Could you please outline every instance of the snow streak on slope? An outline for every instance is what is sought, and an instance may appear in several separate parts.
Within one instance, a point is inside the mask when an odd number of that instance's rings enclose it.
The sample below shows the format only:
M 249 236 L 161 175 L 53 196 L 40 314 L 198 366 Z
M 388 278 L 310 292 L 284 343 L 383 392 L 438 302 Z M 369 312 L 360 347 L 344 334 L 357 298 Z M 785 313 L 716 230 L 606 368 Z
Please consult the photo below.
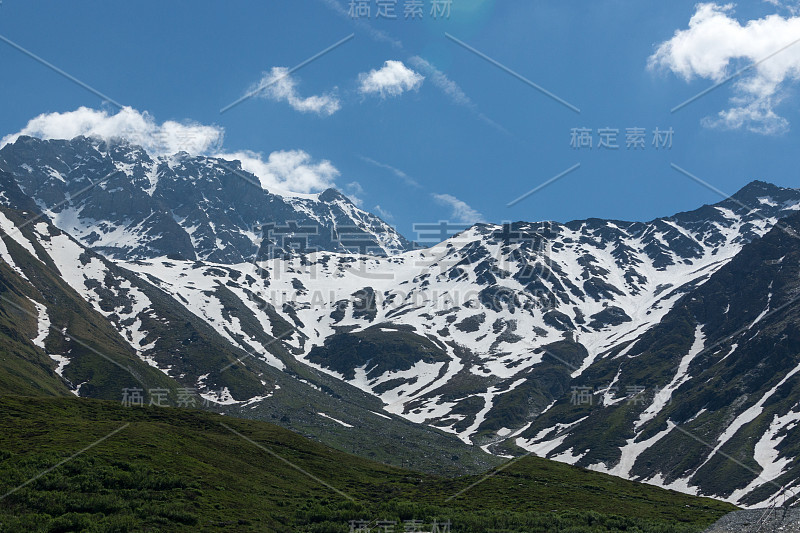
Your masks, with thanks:
M 589 469 L 614 475 L 621 477 L 629 478 L 633 467 L 639 456 L 646 450 L 669 434 L 674 429 L 675 424 L 668 420 L 667 428 L 647 439 L 637 442 L 640 434 L 626 441 L 626 445 L 621 448 L 621 456 L 619 462 L 612 469 L 601 463 L 589 466 Z
M 234 293 L 243 306 L 249 309 L 257 319 L 265 332 L 273 332 L 273 326 L 268 315 L 251 296 L 261 294 L 246 282 L 240 284 L 233 280 L 241 277 L 236 272 L 247 278 L 253 267 L 246 265 L 240 269 L 225 265 L 206 265 L 200 266 L 196 263 L 162 260 L 153 262 L 119 263 L 124 267 L 151 275 L 160 282 L 159 287 L 171 294 L 191 312 L 205 321 L 233 344 L 242 348 L 279 369 L 284 369 L 285 365 L 268 350 L 268 346 L 250 335 L 243 327 L 239 318 L 228 313 L 226 306 L 218 292 L 221 287 Z M 286 336 L 287 342 L 293 336 Z
M 800 412 L 791 411 L 785 415 L 781 416 L 775 415 L 768 430 L 755 445 L 754 458 L 761 468 L 761 474 L 745 487 L 734 492 L 730 497 L 730 501 L 737 501 L 755 489 L 767 483 L 772 483 L 784 473 L 786 469 L 794 460 L 790 457 L 781 457 L 778 447 L 786 437 L 788 432 L 796 428 L 800 420 Z M 762 506 L 769 503 L 769 498 L 753 507 Z
M 53 354 L 47 351 L 45 345 L 45 340 L 50 333 L 51 325 L 46 306 L 33 300 L 30 300 L 37 310 L 38 319 L 37 326 L 37 336 L 32 341 L 35 345 L 43 350 L 57 365 L 55 372 L 58 376 L 63 377 L 64 368 L 70 363 L 69 359 L 63 355 Z
M 694 359 L 703 349 L 705 340 L 702 331 L 702 326 L 698 325 L 695 332 L 695 339 L 688 353 L 681 360 L 677 372 L 670 383 L 662 390 L 657 394 L 653 402 L 640 416 L 634 425 L 634 429 L 638 430 L 648 422 L 655 418 L 662 409 L 670 402 L 675 391 L 691 378 L 688 372 L 689 366 Z
M 800 365 L 783 377 L 783 379 L 766 393 L 759 401 L 743 413 L 731 424 L 727 428 L 717 440 L 715 447 L 708 456 L 706 460 L 698 469 L 702 468 L 739 430 L 757 418 L 762 412 L 766 403 L 778 390 L 782 386 L 800 371 Z
M 85 250 L 66 234 L 51 235 L 45 230 L 36 228 L 42 238 L 41 243 L 55 263 L 67 283 L 106 317 L 113 317 L 115 322 L 120 328 L 123 336 L 140 356 L 153 347 L 143 343 L 147 333 L 141 330 L 141 313 L 152 312 L 150 300 L 126 279 L 115 277 L 106 267 L 102 260 L 96 257 L 91 257 Z M 102 293 L 112 281 L 125 298 L 114 307 L 100 304 L 104 297 Z

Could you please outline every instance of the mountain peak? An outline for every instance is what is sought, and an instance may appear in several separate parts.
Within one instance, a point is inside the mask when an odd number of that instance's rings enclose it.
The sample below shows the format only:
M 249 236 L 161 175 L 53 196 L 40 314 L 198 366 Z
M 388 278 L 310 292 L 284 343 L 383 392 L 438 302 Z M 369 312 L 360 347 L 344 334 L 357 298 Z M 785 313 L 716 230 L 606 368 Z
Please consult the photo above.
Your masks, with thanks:
M 759 180 L 754 180 L 747 184 L 734 194 L 732 197 L 740 201 L 755 200 L 760 197 L 771 195 L 776 195 L 787 189 L 779 187 L 771 183 Z
M 344 200 L 348 202 L 348 203 L 352 203 L 348 198 L 335 188 L 329 188 L 319 194 L 319 200 L 324 202 L 329 203 L 333 202 L 337 200 Z

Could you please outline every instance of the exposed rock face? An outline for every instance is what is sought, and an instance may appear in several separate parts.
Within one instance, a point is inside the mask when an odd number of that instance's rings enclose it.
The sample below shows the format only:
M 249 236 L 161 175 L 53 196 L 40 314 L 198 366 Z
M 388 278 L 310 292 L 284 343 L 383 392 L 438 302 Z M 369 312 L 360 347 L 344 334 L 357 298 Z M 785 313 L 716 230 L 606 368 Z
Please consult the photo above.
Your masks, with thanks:
M 800 533 L 800 509 L 776 508 L 778 509 L 757 509 L 734 512 L 726 515 L 703 533 L 752 533 L 765 532 Z
M 395 254 L 409 247 L 409 243 L 378 217 L 359 209 L 333 188 L 316 195 L 283 195 L 263 189 L 257 177 L 243 170 L 239 163 L 215 158 L 191 156 L 184 152 L 167 157 L 151 158 L 143 149 L 121 140 L 115 143 L 82 137 L 67 141 L 44 141 L 29 137 L 22 137 L 0 150 L 0 169 L 13 173 L 21 190 L 45 211 L 57 225 L 100 253 L 112 258 L 141 259 L 170 255 L 177 258 L 232 264 L 251 260 L 257 255 L 278 255 L 290 250 L 352 251 L 382 255 Z

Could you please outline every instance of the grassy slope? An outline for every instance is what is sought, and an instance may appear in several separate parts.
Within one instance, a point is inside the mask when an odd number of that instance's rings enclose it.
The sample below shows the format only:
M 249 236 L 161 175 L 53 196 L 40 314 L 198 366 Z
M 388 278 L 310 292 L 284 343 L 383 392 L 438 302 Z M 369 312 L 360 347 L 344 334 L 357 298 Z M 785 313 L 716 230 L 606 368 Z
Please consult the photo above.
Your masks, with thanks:
M 112 402 L 65 398 L 52 399 L 6 396 L 0 402 L 0 531 L 171 531 L 175 530 L 278 531 L 349 531 L 348 520 L 383 519 L 400 521 L 396 530 L 403 530 L 402 520 L 452 520 L 452 531 L 614 531 L 669 532 L 698 531 L 733 507 L 716 501 L 691 497 L 536 458 L 522 459 L 452 500 L 447 500 L 482 477 L 444 479 L 395 468 L 332 450 L 272 424 L 180 409 L 124 408 Z M 7 497 L 1 495 L 127 424 L 131 425 Z M 352 501 L 280 460 L 275 453 L 351 497 Z M 233 432 L 222 424 L 258 443 L 260 447 Z
M 5 262 L 0 261 L 0 391 L 13 391 L 18 394 L 37 395 L 68 395 L 69 390 L 63 382 L 53 371 L 54 362 L 41 351 L 33 346 L 30 339 L 37 337 L 37 320 L 30 314 L 36 315 L 36 309 L 27 297 L 33 296 L 33 291 L 16 290 L 9 280 L 17 276 Z
M 17 266 L 26 274 L 27 282 L 4 262 L 0 260 L 0 391 L 11 390 L 18 394 L 45 394 L 66 395 L 70 392 L 54 371 L 56 364 L 29 341 L 37 335 L 37 312 L 30 299 L 46 305 L 51 328 L 44 342 L 51 354 L 68 354 L 71 362 L 64 370 L 64 377 L 75 384 L 87 383 L 80 392 L 99 398 L 116 399 L 121 397 L 122 389 L 134 387 L 175 389 L 179 384 L 142 361 L 109 322 L 78 295 L 60 276 L 56 267 L 39 244 L 25 215 L 0 207 L 3 214 L 18 226 L 23 226 L 22 234 L 37 252 L 37 259 L 7 235 L 0 236 Z M 62 328 L 67 334 L 57 334 Z

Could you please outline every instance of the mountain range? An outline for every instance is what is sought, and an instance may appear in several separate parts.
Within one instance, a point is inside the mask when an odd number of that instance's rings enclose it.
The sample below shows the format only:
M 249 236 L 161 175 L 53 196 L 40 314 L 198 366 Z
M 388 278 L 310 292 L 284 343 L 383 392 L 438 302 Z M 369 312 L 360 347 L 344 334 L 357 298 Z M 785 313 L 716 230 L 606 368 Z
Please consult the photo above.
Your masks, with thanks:
M 792 497 L 800 476 L 798 308 L 800 295 L 800 191 L 756 181 L 719 203 L 647 222 L 604 220 L 478 224 L 427 249 L 415 246 L 376 216 L 361 210 L 335 189 L 308 196 L 267 190 L 236 162 L 184 153 L 155 158 L 125 141 L 81 137 L 48 141 L 24 136 L 0 149 L 0 285 L 1 332 L 4 342 L 0 390 L 120 400 L 124 390 L 141 389 L 150 402 L 155 388 L 171 399 L 190 391 L 195 401 L 219 412 L 274 422 L 349 452 L 430 471 L 474 473 L 507 457 L 532 454 L 660 486 L 752 506 Z

